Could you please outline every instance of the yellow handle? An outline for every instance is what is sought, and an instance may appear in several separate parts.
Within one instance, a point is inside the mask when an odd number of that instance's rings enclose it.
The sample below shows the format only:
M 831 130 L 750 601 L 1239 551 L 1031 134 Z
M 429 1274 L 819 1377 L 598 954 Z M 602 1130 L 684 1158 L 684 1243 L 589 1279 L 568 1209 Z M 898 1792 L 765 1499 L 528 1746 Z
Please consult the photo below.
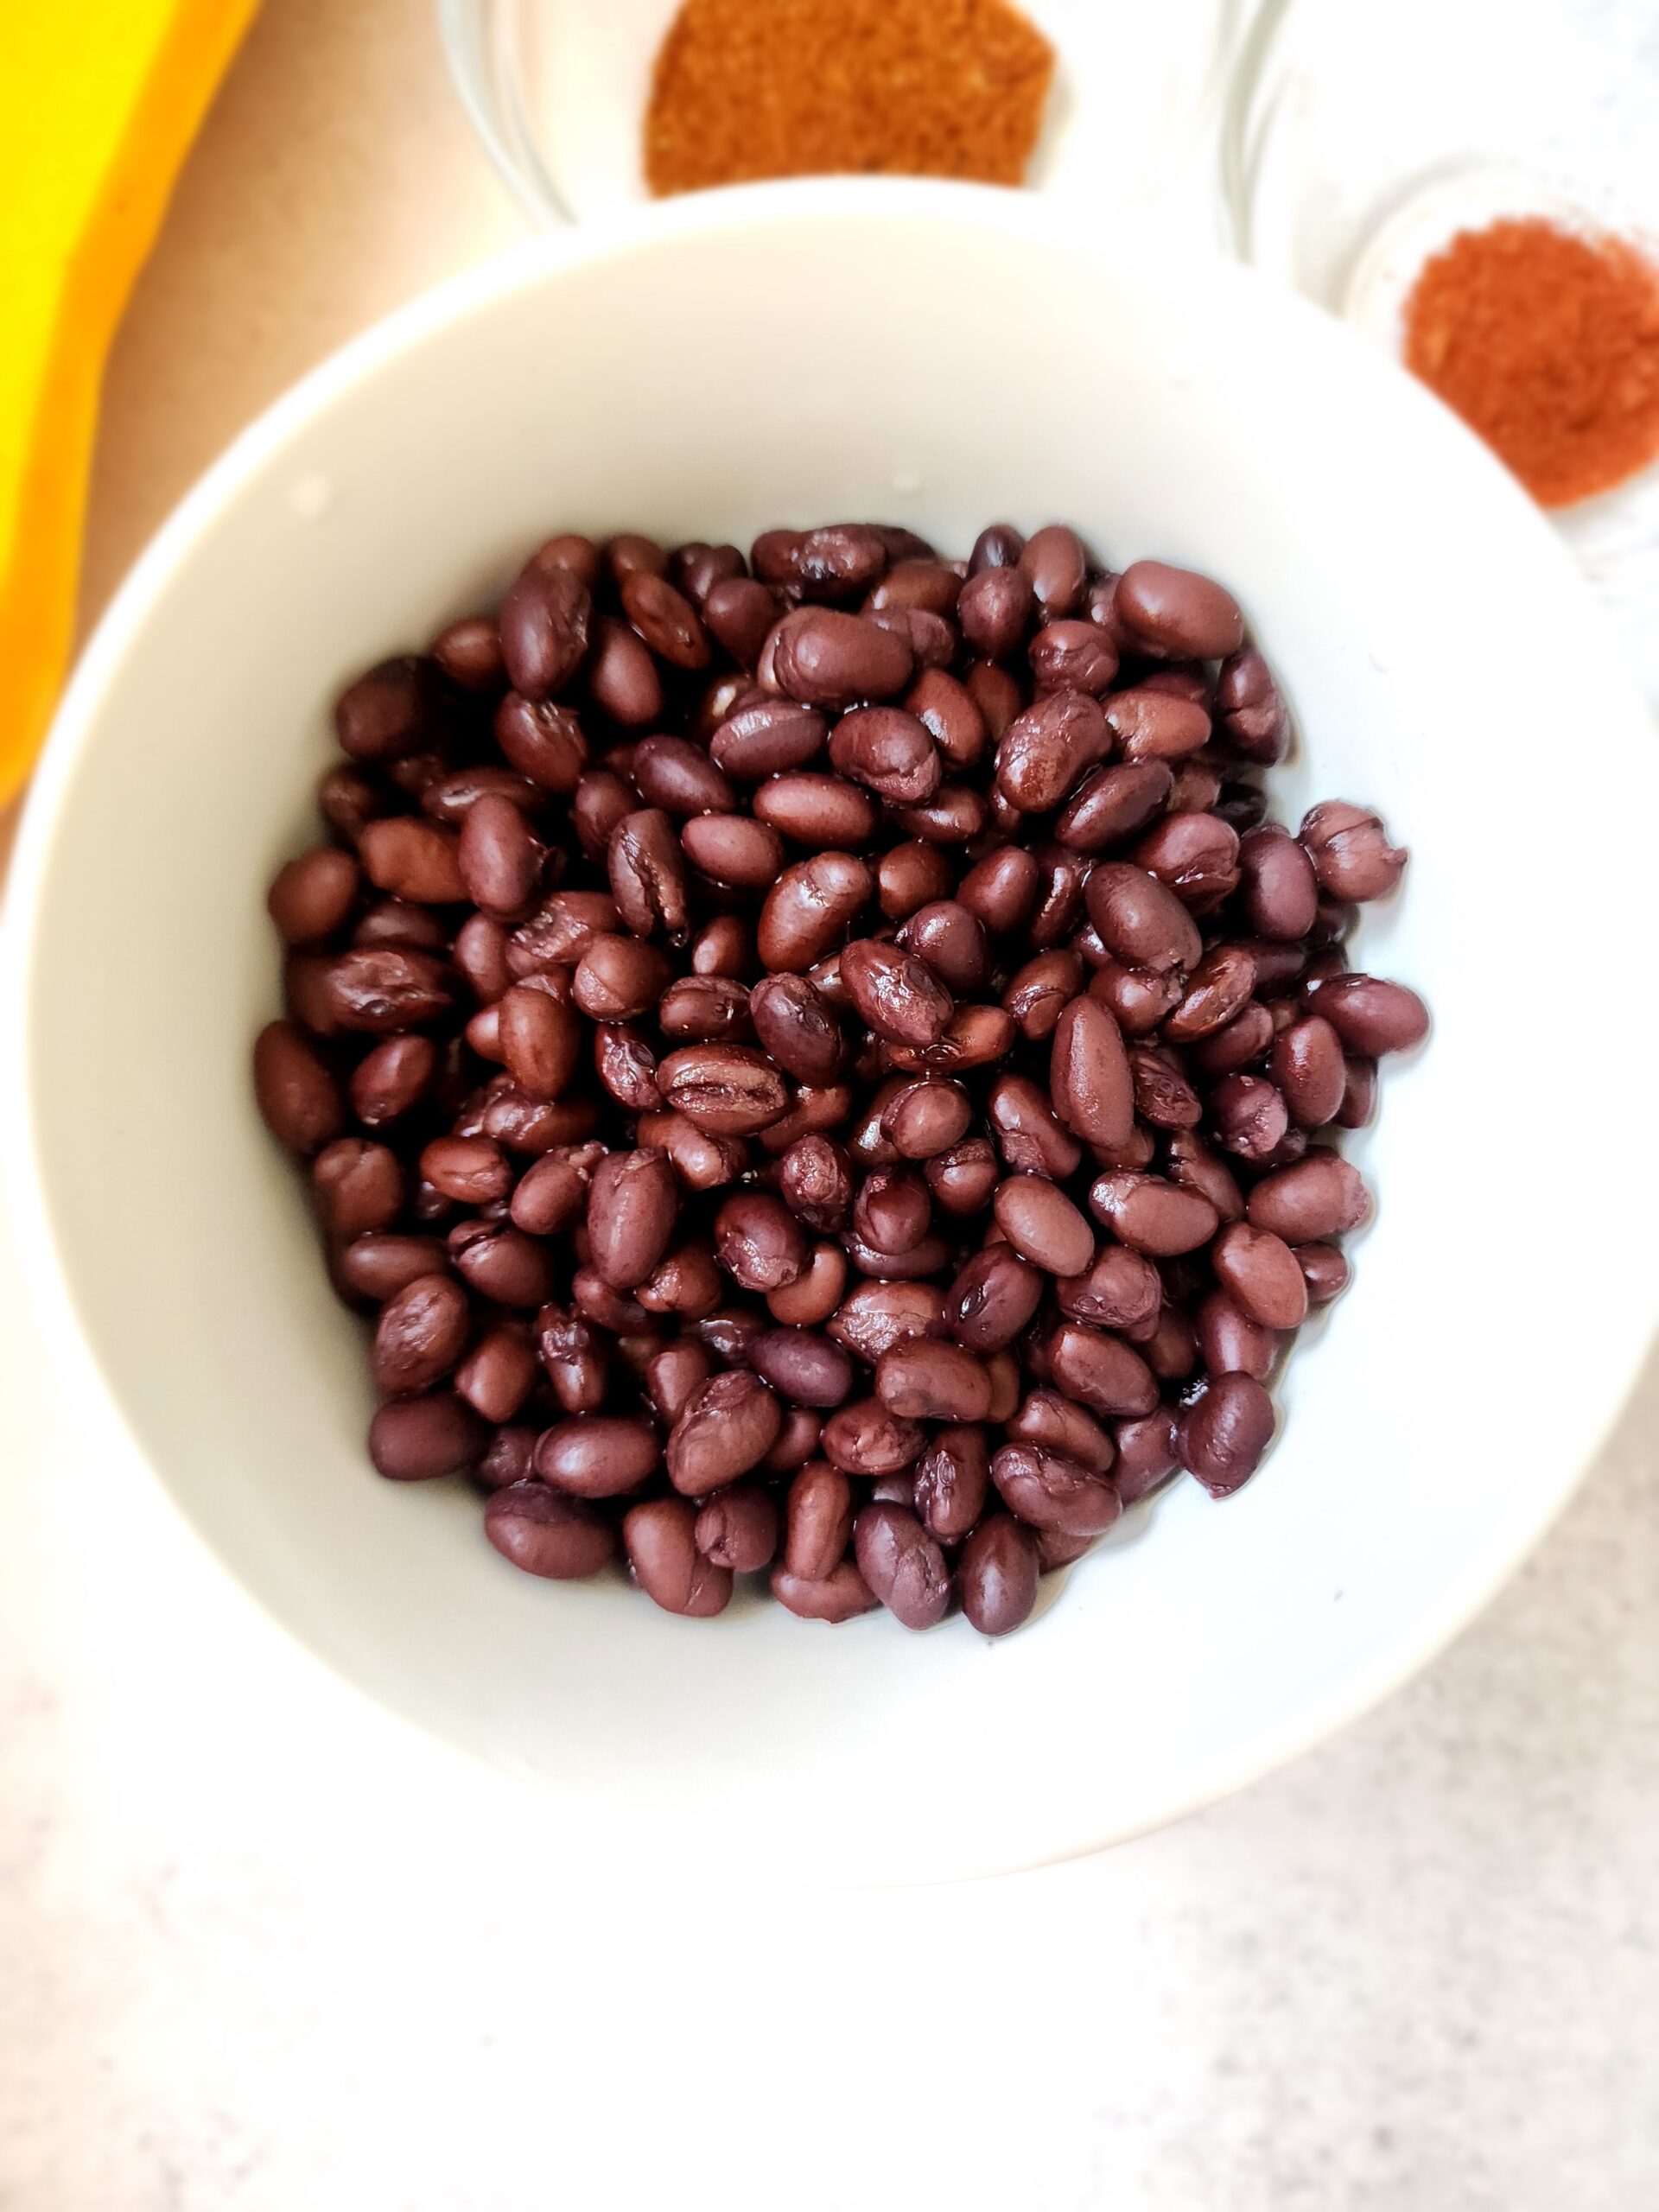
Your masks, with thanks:
M 210 99 L 251 16 L 257 0 L 80 0 L 73 9 L 10 3 L 0 28 L 0 805 L 16 791 L 30 769 L 54 703 L 70 646 L 82 524 L 101 379 L 109 344 L 137 272 L 155 239 L 174 181 Z

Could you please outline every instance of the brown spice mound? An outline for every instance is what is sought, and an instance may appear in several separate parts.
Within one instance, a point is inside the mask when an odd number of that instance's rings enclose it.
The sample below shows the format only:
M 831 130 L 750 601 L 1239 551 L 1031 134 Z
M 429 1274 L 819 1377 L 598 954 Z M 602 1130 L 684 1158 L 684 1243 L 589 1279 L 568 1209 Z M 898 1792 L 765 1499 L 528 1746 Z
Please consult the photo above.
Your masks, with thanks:
M 1020 182 L 1038 133 L 1055 59 L 1050 44 L 1007 0 L 684 0 L 658 56 L 645 127 L 645 171 L 651 192 L 658 195 L 747 180 L 831 173 L 934 175 L 1012 185 Z
M 1540 218 L 1503 219 L 1481 231 L 1461 233 L 1421 271 L 1406 307 L 1405 363 L 1489 443 L 1541 505 L 1558 507 L 1610 489 L 1659 456 L 1659 266 L 1624 239 L 1576 235 Z

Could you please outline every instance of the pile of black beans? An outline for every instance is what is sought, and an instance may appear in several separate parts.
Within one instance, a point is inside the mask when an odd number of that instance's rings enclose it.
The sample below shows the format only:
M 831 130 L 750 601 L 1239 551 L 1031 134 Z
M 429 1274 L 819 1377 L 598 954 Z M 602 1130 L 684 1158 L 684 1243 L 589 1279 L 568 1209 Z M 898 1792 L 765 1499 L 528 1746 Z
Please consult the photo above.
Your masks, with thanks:
M 1207 577 L 1150 560 L 1103 571 L 1070 527 L 987 528 L 964 564 L 899 528 L 770 529 L 752 547 L 556 536 L 534 553 L 499 606 L 353 682 L 334 709 L 343 764 L 320 787 L 330 841 L 284 866 L 269 899 L 286 950 L 286 1014 L 257 1040 L 256 1092 L 272 1132 L 308 1162 L 335 1287 L 372 1320 L 371 1459 L 391 1479 L 470 1476 L 497 1549 L 532 1574 L 581 1578 L 622 1554 L 633 1581 L 671 1612 L 716 1615 L 747 1573 L 801 1617 L 837 1622 L 880 1604 L 918 1630 L 952 1608 L 993 1636 L 1027 1618 L 1039 1584 L 1182 1466 L 1219 1497 L 1251 1476 L 1275 1426 L 1267 1383 L 1304 1318 L 1348 1281 L 1340 1241 L 1370 1211 L 1360 1177 L 1326 1139 L 1371 1115 L 1377 1057 L 1417 1045 L 1428 1018 L 1410 989 L 1351 970 L 1341 946 L 1358 903 L 1390 892 L 1407 860 L 1363 804 L 1316 805 L 1294 833 L 1269 821 L 1260 776 L 1287 748 L 1287 710 L 1234 598 Z

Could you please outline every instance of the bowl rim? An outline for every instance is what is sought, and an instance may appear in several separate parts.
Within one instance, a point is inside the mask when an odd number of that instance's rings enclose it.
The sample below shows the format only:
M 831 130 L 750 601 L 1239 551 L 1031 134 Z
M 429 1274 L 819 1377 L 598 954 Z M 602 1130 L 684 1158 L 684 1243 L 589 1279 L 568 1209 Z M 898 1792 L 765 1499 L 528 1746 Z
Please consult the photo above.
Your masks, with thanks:
M 1080 214 L 998 188 L 929 181 L 830 178 L 736 186 L 621 211 L 571 229 L 529 238 L 422 293 L 327 356 L 246 426 L 181 497 L 129 569 L 79 658 L 24 802 L 0 920 L 0 1033 L 12 1040 L 0 1085 L 0 1135 L 16 1249 L 33 1258 L 42 1332 L 67 1370 L 85 1376 L 129 1451 L 198 1548 L 303 1655 L 383 1715 L 499 1776 L 503 1770 L 487 1753 L 359 1682 L 332 1654 L 319 1649 L 219 1552 L 192 1519 L 137 1434 L 84 1326 L 68 1262 L 60 1244 L 41 1175 L 29 1039 L 40 909 L 74 770 L 124 656 L 199 533 L 241 493 L 249 478 L 333 401 L 457 319 L 513 292 L 668 238 L 772 226 L 782 217 L 880 213 L 937 218 L 1049 238 L 1071 232 L 1096 257 L 1102 248 Z M 1651 1309 L 1630 1327 L 1581 1449 L 1545 1494 L 1448 1580 L 1438 1606 L 1403 1613 L 1399 1627 L 1328 1689 L 1312 1693 L 1277 1721 L 1258 1727 L 1179 1796 L 1145 1816 L 1001 1860 L 897 1879 L 949 1880 L 1062 1862 L 1174 1823 L 1275 1771 L 1373 1709 L 1447 1648 L 1508 1581 L 1572 1498 L 1619 1419 L 1640 1375 L 1655 1319 Z M 1116 262 L 1166 271 L 1172 260 L 1273 299 L 1275 315 L 1339 332 L 1338 318 L 1220 253 L 1179 247 L 1151 230 L 1112 244 Z M 1596 625 L 1605 623 L 1555 535 L 1496 461 L 1437 401 L 1351 331 L 1341 337 L 1380 374 L 1408 387 L 1429 418 L 1455 429 L 1512 503 L 1516 528 L 1533 531 Z M 1642 700 L 1610 636 L 1612 680 L 1645 720 Z M 546 1777 L 527 1784 L 543 1801 L 563 1786 Z

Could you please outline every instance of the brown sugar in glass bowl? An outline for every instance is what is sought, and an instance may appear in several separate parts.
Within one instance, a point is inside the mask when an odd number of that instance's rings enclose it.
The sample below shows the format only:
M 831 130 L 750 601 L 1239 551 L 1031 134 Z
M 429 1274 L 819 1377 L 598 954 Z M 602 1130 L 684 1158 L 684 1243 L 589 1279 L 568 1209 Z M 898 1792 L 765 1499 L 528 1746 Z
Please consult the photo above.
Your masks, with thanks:
M 1404 362 L 1488 443 L 1541 505 L 1558 508 L 1610 490 L 1659 458 L 1659 264 L 1624 238 L 1575 232 L 1535 217 L 1504 219 L 1456 238 L 1421 271 L 1405 307 Z
M 938 175 L 1009 185 L 1020 183 L 1039 130 L 1055 60 L 1050 43 L 1006 0 L 683 0 L 658 55 L 644 129 L 644 168 L 650 192 L 658 196 L 733 182 L 793 175 L 855 173 Z

